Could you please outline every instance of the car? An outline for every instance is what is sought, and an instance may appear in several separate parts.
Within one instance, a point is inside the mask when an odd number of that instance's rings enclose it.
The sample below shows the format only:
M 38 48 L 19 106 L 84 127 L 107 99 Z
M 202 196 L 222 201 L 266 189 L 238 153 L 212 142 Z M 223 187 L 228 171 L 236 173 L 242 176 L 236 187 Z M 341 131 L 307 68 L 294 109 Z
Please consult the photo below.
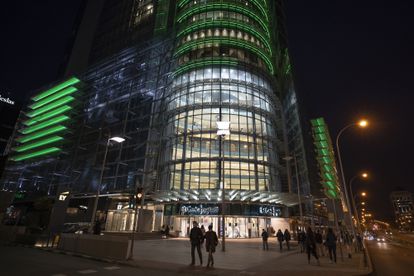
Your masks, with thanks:
M 385 242 L 386 241 L 385 237 L 381 236 L 379 236 L 376 238 L 377 242 Z

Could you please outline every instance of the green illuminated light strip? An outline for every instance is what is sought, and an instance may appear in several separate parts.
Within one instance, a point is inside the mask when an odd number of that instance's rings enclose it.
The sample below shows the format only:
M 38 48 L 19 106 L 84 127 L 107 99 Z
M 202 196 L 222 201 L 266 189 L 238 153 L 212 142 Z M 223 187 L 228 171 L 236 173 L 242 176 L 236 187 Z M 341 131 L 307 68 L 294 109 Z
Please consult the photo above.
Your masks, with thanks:
M 42 146 L 52 143 L 57 142 L 63 140 L 63 138 L 59 136 L 52 136 L 52 137 L 32 143 L 14 148 L 15 151 L 19 152 L 23 152 L 28 150 L 31 149 Z
M 71 96 L 67 96 L 50 104 L 41 108 L 34 110 L 26 114 L 29 117 L 34 117 L 41 114 L 53 109 L 59 106 L 70 102 L 74 100 L 75 99 Z
M 28 120 L 23 122 L 24 125 L 30 126 L 37 123 L 41 122 L 47 119 L 48 119 L 72 109 L 72 107 L 66 105 L 61 107 L 60 107 L 52 111 Z
M 332 198 L 336 199 L 338 196 L 338 194 L 333 190 L 327 190 L 325 194 L 330 198 Z
M 56 133 L 67 129 L 67 127 L 59 125 L 36 133 L 30 135 L 26 135 L 16 139 L 17 142 L 21 143 L 25 143 L 29 141 L 36 140 L 34 139 L 40 138 L 46 136 L 50 134 Z
M 29 106 L 32 109 L 36 109 L 47 104 L 52 102 L 64 96 L 66 96 L 75 92 L 79 90 L 78 89 L 74 87 L 69 87 L 52 95 L 52 96 L 46 98 Z
M 257 8 L 262 12 L 263 16 L 265 16 L 265 17 L 268 22 L 268 15 L 264 8 L 263 7 L 263 2 L 262 4 L 260 3 L 256 0 L 250 0 L 250 2 L 254 4 L 256 7 Z M 181 1 L 178 5 L 179 8 L 180 6 L 180 8 L 184 6 L 191 1 L 193 0 L 183 0 L 185 1 Z
M 32 158 L 44 155 L 61 151 L 61 149 L 56 147 L 52 147 L 50 148 L 44 149 L 42 150 L 27 154 L 19 155 L 16 156 L 11 158 L 11 160 L 16 161 L 21 161 Z
M 271 47 L 269 41 L 259 32 L 255 29 L 248 25 L 240 22 L 235 22 L 224 20 L 213 20 L 211 21 L 197 22 L 188 26 L 186 26 L 183 30 L 178 33 L 177 37 L 183 36 L 194 31 L 207 28 L 218 27 L 227 27 L 245 31 L 253 35 L 263 43 L 268 50 L 271 55 L 272 52 Z
M 60 123 L 70 119 L 68 116 L 62 115 L 49 120 L 44 122 L 24 129 L 20 131 L 20 132 L 24 134 L 28 134 L 44 128 Z
M 175 76 L 192 69 L 197 68 L 214 65 L 216 65 L 237 66 L 238 64 L 237 59 L 232 60 L 226 59 L 213 59 L 215 60 L 209 59 L 201 60 L 195 60 L 191 62 L 189 62 L 182 66 L 177 69 L 174 73 Z
M 270 37 L 270 33 L 268 27 L 260 17 L 245 7 L 232 4 L 210 4 L 206 6 L 194 7 L 193 7 L 178 16 L 177 21 L 179 23 L 180 23 L 186 18 L 192 15 L 202 12 L 204 12 L 216 10 L 221 10 L 237 12 L 242 13 L 250 17 L 258 22 L 266 33 L 268 37 Z
M 179 6 L 180 8 L 187 4 L 189 2 L 193 0 L 180 0 L 178 4 L 178 8 Z M 258 0 L 262 3 L 258 5 L 263 5 L 267 7 L 267 5 L 266 0 L 262 1 L 264 0 Z M 251 1 L 257 2 L 257 0 L 253 0 Z
M 55 86 L 48 90 L 32 98 L 33 101 L 37 101 L 49 96 L 67 87 L 71 86 L 80 82 L 80 80 L 75 77 L 72 77 L 72 78 L 56 86 Z
M 235 46 L 250 50 L 260 56 L 268 67 L 269 71 L 273 74 L 274 70 L 273 69 L 273 65 L 268 55 L 261 49 L 254 44 L 245 41 L 229 38 L 213 38 L 209 39 L 203 39 L 187 43 L 179 47 L 174 55 L 176 57 L 182 55 L 183 53 L 201 45 L 210 44 L 218 44 L 231 46 Z

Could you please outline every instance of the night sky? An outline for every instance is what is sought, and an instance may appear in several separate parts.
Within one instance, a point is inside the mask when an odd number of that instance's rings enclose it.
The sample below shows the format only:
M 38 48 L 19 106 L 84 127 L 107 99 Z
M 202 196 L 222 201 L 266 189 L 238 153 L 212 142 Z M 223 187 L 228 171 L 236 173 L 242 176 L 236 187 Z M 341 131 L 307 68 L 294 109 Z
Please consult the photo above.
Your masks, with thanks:
M 286 0 L 286 15 L 290 50 L 296 82 L 296 88 L 306 105 L 306 114 L 311 118 L 323 116 L 329 125 L 333 139 L 341 128 L 363 117 L 371 122 L 370 127 L 363 130 L 355 128 L 347 130 L 341 138 L 341 149 L 346 176 L 348 180 L 362 170 L 368 170 L 372 177 L 367 181 L 354 181 L 354 191 L 367 191 L 369 196 L 367 205 L 377 219 L 392 220 L 392 209 L 389 199 L 389 193 L 398 187 L 414 192 L 412 176 L 414 169 L 410 167 L 414 162 L 413 138 L 414 134 L 412 120 L 414 116 L 412 80 L 414 82 L 414 22 L 412 1 L 383 1 L 379 0 L 349 1 L 325 1 Z M 46 0 L 40 1 L 27 1 L 9 1 L 2 5 L 0 20 L 2 32 L 0 59 L 1 70 L 0 79 L 0 93 L 16 100 L 23 100 L 30 91 L 55 80 L 64 54 L 81 0 L 59 1 Z

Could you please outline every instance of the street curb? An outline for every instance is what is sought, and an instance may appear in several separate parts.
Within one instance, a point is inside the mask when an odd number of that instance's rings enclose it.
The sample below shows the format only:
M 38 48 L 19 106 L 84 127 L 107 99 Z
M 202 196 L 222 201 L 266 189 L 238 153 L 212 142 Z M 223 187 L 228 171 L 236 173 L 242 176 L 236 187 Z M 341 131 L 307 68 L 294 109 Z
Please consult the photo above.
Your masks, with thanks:
M 371 275 L 374 271 L 374 269 L 372 263 L 371 256 L 370 256 L 368 248 L 366 244 L 365 240 L 363 241 L 364 251 L 364 256 L 366 257 L 367 261 L 368 272 L 365 274 L 361 274 L 364 275 Z

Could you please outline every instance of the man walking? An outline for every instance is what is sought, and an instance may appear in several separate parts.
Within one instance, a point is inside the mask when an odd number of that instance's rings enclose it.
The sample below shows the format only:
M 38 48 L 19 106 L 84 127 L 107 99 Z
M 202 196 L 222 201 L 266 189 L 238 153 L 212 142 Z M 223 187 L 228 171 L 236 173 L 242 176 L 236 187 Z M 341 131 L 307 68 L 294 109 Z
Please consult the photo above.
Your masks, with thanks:
M 211 264 L 212 268 L 214 265 L 214 261 L 213 254 L 215 251 L 215 249 L 218 244 L 218 238 L 216 232 L 212 230 L 212 225 L 208 225 L 208 230 L 205 234 L 206 246 L 206 250 L 208 253 L 208 261 L 207 266 L 208 268 Z
M 307 228 L 306 239 L 306 248 L 308 260 L 308 264 L 310 264 L 310 258 L 311 254 L 314 256 L 317 261 L 317 264 L 320 265 L 320 263 L 319 258 L 316 252 L 316 243 L 314 234 L 310 226 Z
M 286 241 L 287 249 L 290 250 L 290 244 L 291 236 L 289 231 L 287 230 L 289 229 L 285 229 L 284 234 L 283 236 L 285 241 Z
M 283 244 L 284 236 L 281 230 L 282 229 L 279 229 L 276 235 L 277 239 L 279 243 L 280 248 L 280 252 L 282 252 Z
M 315 234 L 316 247 L 317 249 L 318 256 L 324 256 L 323 240 L 322 234 L 321 234 L 319 229 L 318 229 Z
M 269 236 L 267 231 L 264 229 L 262 229 L 262 235 L 261 233 L 263 245 L 263 250 L 267 250 L 269 249 L 268 246 L 268 236 Z
M 195 221 L 193 221 L 193 227 L 190 232 L 191 253 L 191 255 L 192 261 L 190 265 L 195 265 L 195 249 L 197 249 L 197 251 L 200 261 L 200 265 L 202 265 L 202 256 L 201 249 L 200 247 L 203 242 L 204 238 L 201 230 L 198 226 L 198 223 Z
M 336 246 L 337 238 L 333 232 L 333 230 L 332 228 L 328 228 L 328 231 L 326 237 L 326 245 L 328 249 L 331 263 L 334 261 L 336 264 Z

